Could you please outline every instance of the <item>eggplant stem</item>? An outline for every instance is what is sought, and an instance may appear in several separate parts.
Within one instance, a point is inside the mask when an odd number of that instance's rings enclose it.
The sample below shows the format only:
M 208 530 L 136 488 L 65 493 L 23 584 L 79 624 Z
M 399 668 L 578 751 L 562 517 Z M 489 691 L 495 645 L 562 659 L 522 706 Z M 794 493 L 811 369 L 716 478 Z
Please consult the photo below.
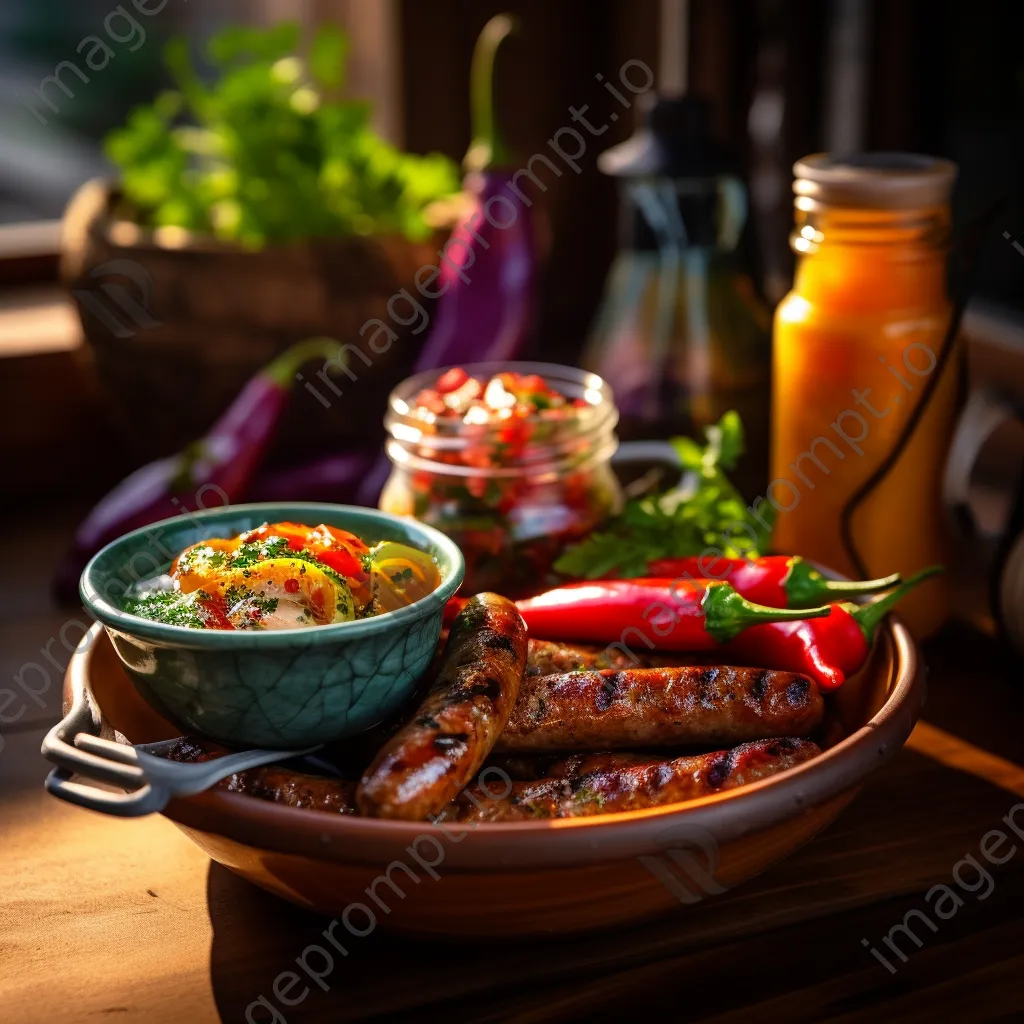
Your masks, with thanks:
M 470 100 L 473 137 L 463 162 L 466 172 L 480 172 L 495 166 L 505 166 L 509 161 L 508 152 L 497 129 L 494 98 L 494 68 L 497 51 L 503 39 L 518 29 L 518 19 L 508 14 L 499 14 L 489 20 L 479 35 L 473 51 L 470 78 Z
M 288 388 L 293 384 L 300 366 L 317 358 L 338 363 L 342 345 L 337 339 L 321 336 L 300 341 L 282 352 L 260 372 L 282 388 Z

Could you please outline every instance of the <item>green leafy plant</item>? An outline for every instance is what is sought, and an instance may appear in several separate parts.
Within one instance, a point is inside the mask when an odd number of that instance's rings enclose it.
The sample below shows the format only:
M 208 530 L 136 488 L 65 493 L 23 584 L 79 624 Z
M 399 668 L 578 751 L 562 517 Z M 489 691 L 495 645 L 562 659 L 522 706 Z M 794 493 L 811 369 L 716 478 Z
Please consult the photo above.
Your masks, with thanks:
M 594 579 L 613 574 L 623 577 L 644 576 L 649 562 L 661 558 L 698 556 L 712 549 L 721 550 L 726 557 L 755 557 L 767 549 L 771 532 L 748 511 L 746 503 L 726 476 L 744 451 L 743 425 L 738 414 L 730 410 L 716 424 L 705 429 L 706 446 L 684 436 L 670 439 L 687 474 L 683 484 L 661 494 L 628 500 L 621 514 L 606 523 L 603 529 L 567 550 L 555 564 L 555 570 L 570 576 Z M 762 515 L 771 526 L 773 509 L 767 507 Z
M 296 55 L 301 37 L 297 24 L 283 23 L 268 29 L 230 28 L 209 39 L 206 54 L 218 74 L 208 87 L 194 69 L 185 38 L 170 40 L 163 54 L 177 89 L 160 94 L 153 103 L 133 110 L 124 126 L 108 134 L 105 151 L 121 171 L 123 194 L 138 222 L 153 226 L 175 226 L 252 246 L 318 236 L 398 234 L 417 241 L 432 231 L 423 214 L 429 203 L 458 191 L 460 178 L 454 162 L 439 154 L 419 156 L 402 153 L 374 132 L 367 103 L 341 98 L 348 40 L 335 26 L 321 27 L 303 59 Z

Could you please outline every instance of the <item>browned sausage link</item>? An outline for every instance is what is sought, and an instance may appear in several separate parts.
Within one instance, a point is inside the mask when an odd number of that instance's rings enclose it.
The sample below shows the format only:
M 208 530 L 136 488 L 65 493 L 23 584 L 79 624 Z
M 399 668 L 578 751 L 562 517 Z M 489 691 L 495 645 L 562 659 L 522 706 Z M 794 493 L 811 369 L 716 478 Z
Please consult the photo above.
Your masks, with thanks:
M 825 707 L 816 683 L 803 675 L 775 670 L 719 666 L 591 671 L 524 679 L 515 708 L 496 748 L 500 752 L 536 752 L 548 750 L 595 750 L 650 746 L 728 745 L 781 735 L 807 735 L 821 723 Z
M 217 784 L 216 787 L 293 807 L 338 814 L 355 814 L 355 781 L 320 777 L 271 766 L 248 770 L 231 776 Z
M 343 814 L 355 814 L 355 781 L 311 775 L 276 766 L 263 766 L 230 775 L 219 781 L 214 788 L 242 794 L 294 807 Z M 194 737 L 181 737 L 167 754 L 168 759 L 188 763 L 204 762 L 232 752 L 228 749 L 210 740 Z
M 488 777 L 502 773 L 512 780 L 523 781 L 532 781 L 551 776 L 564 774 L 565 755 L 560 751 L 541 754 L 493 754 L 485 761 L 484 772 L 489 768 L 495 769 Z
M 413 719 L 423 701 L 431 690 L 439 672 L 444 644 L 439 643 L 427 669 L 414 686 L 408 697 L 404 699 L 398 709 L 385 719 L 361 733 L 327 745 L 320 754 L 324 759 L 340 767 L 344 774 L 360 775 L 365 767 L 385 744 Z M 443 633 L 446 639 L 448 631 L 444 629 Z
M 199 763 L 208 761 L 233 752 L 229 749 L 211 740 L 192 736 L 183 736 L 176 740 L 174 744 L 167 752 L 165 756 L 169 760 L 187 763 Z
M 632 654 L 611 645 L 603 647 L 597 645 L 573 644 L 546 640 L 530 639 L 525 676 L 543 676 L 568 672 L 591 670 L 667 667 L 703 663 L 704 655 L 685 653 L 660 653 L 639 651 Z
M 485 593 L 472 598 L 453 623 L 438 679 L 412 720 L 385 744 L 366 771 L 356 792 L 359 811 L 369 816 L 421 820 L 442 810 L 474 777 L 506 723 L 517 696 L 526 660 L 527 642 L 525 625 L 514 604 L 500 595 Z
M 587 756 L 572 765 L 570 776 L 512 783 L 508 795 L 478 785 L 464 791 L 441 818 L 445 820 L 467 822 L 499 822 L 576 817 L 622 812 L 684 802 L 743 786 L 784 771 L 817 756 L 821 752 L 814 743 L 797 737 L 754 741 L 729 750 L 665 760 L 632 754 L 602 754 Z

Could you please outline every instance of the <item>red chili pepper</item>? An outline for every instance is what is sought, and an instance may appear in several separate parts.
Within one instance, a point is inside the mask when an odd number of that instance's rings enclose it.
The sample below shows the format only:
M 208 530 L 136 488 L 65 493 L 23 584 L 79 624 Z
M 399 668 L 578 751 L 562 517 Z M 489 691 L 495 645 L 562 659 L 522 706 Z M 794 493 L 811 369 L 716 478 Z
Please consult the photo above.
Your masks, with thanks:
M 265 524 L 250 531 L 240 538 L 242 544 L 254 543 L 272 537 L 279 537 L 286 540 L 290 549 L 296 551 L 300 551 L 306 546 L 310 531 L 307 527 L 287 521 L 282 521 L 277 523 Z
M 750 664 L 803 673 L 815 679 L 823 690 L 834 690 L 866 663 L 877 627 L 898 601 L 925 579 L 943 571 L 942 567 L 932 567 L 916 574 L 894 590 L 865 605 L 842 603 L 832 605 L 828 617 L 805 622 L 781 622 L 756 626 L 738 636 L 722 648 L 724 654 Z
M 235 630 L 235 625 L 228 619 L 226 601 L 221 597 L 211 597 L 197 602 L 206 617 L 206 628 L 221 630 Z
M 706 578 L 725 580 L 747 599 L 769 607 L 798 608 L 815 606 L 846 595 L 874 593 L 889 589 L 902 581 L 898 573 L 884 578 L 859 582 L 834 581 L 827 578 L 800 556 L 767 556 L 751 560 L 719 557 L 711 558 L 703 556 L 656 559 L 647 564 L 649 573 L 655 577 L 695 579 Z
M 361 579 L 365 577 L 365 573 L 361 561 L 346 549 L 342 547 L 334 547 L 315 551 L 316 559 L 320 562 L 347 578 L 354 579 Z
M 454 596 L 446 603 L 443 614 L 443 628 L 447 628 L 451 626 L 458 615 L 468 603 L 469 598 Z
M 333 541 L 345 546 L 351 550 L 366 553 L 369 549 L 367 544 L 355 534 L 337 527 L 322 524 L 315 528 L 314 533 L 321 535 L 329 542 Z
M 741 597 L 729 584 L 720 581 L 698 580 L 693 583 L 662 579 L 638 579 L 573 583 L 516 603 L 533 637 L 552 639 L 568 639 L 629 644 L 631 635 L 640 633 L 648 648 L 678 651 L 713 650 L 754 625 L 828 616 L 831 610 L 827 607 L 796 611 L 760 606 Z

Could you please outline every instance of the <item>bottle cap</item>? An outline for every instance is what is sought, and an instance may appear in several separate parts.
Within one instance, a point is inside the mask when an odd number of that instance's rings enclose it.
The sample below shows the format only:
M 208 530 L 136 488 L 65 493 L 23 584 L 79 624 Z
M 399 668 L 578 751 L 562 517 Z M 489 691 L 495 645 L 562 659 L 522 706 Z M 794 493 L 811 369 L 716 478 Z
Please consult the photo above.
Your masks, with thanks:
M 712 178 L 723 173 L 738 173 L 737 163 L 718 142 L 711 131 L 711 110 L 707 99 L 695 96 L 666 97 L 651 93 L 642 97 L 638 106 L 642 124 L 629 139 L 603 152 L 598 158 L 598 167 L 605 174 L 616 177 Z
M 846 155 L 816 154 L 805 157 L 795 163 L 793 169 L 795 177 L 793 187 L 797 210 L 812 211 L 822 206 L 876 209 L 920 209 L 948 204 L 957 171 L 957 165 L 946 159 L 912 153 L 878 152 Z

